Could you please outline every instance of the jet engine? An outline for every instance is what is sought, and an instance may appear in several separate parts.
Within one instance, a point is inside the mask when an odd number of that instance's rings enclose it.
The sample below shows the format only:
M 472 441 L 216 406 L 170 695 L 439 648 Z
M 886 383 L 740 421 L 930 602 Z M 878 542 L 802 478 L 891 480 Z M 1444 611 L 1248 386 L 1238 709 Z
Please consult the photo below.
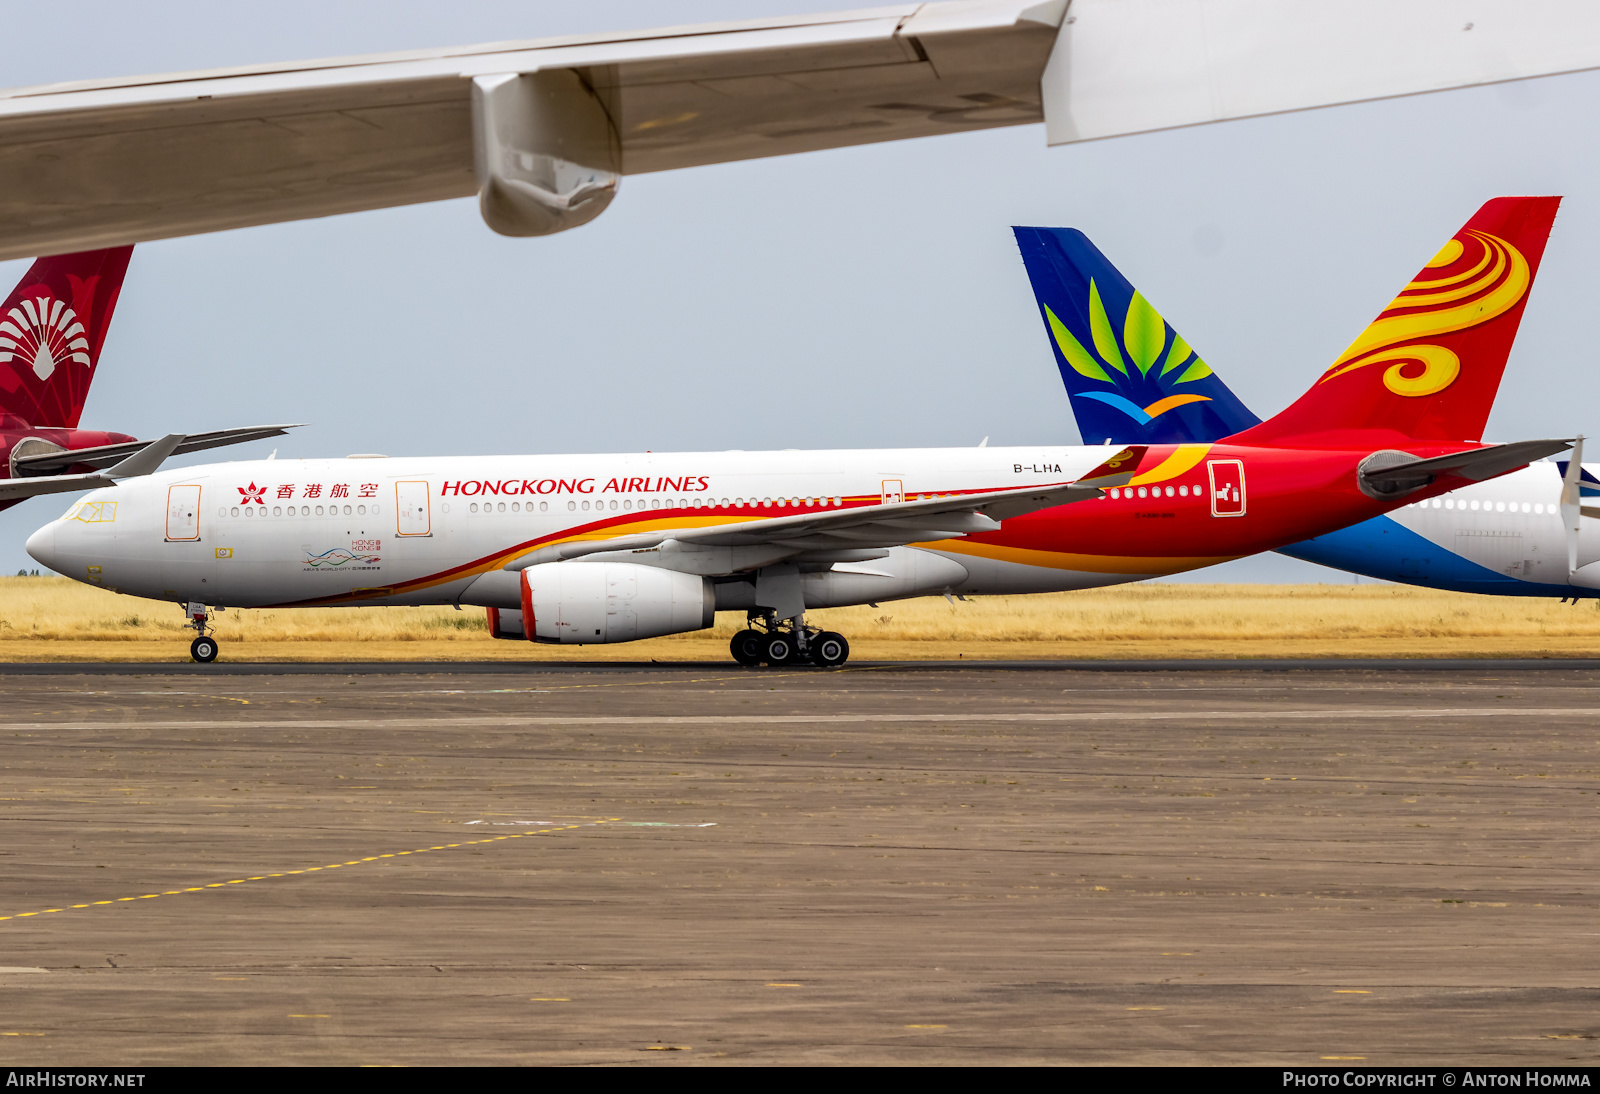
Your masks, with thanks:
M 585 563 L 576 561 L 531 567 L 520 572 L 521 609 L 488 608 L 490 632 L 495 638 L 528 639 L 542 643 L 597 644 L 636 640 L 708 628 L 714 624 L 715 598 L 711 582 L 698 575 L 627 563 Z

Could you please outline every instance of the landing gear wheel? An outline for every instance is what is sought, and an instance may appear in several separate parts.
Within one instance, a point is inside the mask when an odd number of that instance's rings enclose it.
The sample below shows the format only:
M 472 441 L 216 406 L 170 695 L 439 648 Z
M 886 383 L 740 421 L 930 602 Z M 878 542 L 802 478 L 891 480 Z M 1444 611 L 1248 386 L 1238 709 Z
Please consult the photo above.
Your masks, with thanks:
M 811 656 L 814 663 L 820 667 L 827 668 L 837 667 L 845 663 L 849 655 L 849 645 L 844 636 L 835 632 L 822 632 L 811 639 Z
M 761 632 L 751 629 L 747 629 L 737 633 L 730 642 L 731 654 L 735 661 L 744 666 L 756 666 L 761 663 L 764 651 L 763 642 L 765 636 Z
M 797 648 L 793 637 L 785 632 L 780 631 L 767 634 L 764 638 L 761 659 L 769 665 L 775 667 L 784 666 L 796 658 Z
M 205 664 L 215 661 L 219 651 L 218 643 L 211 637 L 202 636 L 195 639 L 191 644 L 191 655 L 194 661 Z

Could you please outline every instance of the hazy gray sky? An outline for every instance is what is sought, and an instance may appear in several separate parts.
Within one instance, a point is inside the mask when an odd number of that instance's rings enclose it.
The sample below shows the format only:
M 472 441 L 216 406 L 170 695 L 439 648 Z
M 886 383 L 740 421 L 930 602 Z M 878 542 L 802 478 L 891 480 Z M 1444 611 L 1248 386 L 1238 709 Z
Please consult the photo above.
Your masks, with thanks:
M 1266 417 L 1296 397 L 1480 204 L 1498 193 L 1555 193 L 1566 197 L 1490 426 L 1489 439 L 1560 436 L 1592 429 L 1591 251 L 1600 239 L 1600 74 L 1579 74 L 1049 149 L 1038 125 L 625 178 L 614 205 L 592 225 L 543 240 L 496 237 L 468 199 L 147 244 L 136 251 L 83 425 L 146 435 L 284 420 L 313 423 L 277 445 L 282 456 L 908 446 L 1075 442 L 1076 432 L 1008 227 L 1016 223 L 1083 228 L 1252 408 Z M 78 1 L 68 22 L 50 5 L 19 5 L 7 12 L 8 53 L 0 84 L 11 85 L 836 9 L 806 0 L 510 3 L 116 3 Z M 22 540 L 69 502 L 46 497 L 0 513 L 0 569 L 29 566 Z M 1350 580 L 1304 563 L 1244 561 L 1197 576 L 1205 580 Z M 27 263 L 0 263 L 0 282 L 9 288 Z M 270 443 L 231 450 L 242 458 L 265 456 Z

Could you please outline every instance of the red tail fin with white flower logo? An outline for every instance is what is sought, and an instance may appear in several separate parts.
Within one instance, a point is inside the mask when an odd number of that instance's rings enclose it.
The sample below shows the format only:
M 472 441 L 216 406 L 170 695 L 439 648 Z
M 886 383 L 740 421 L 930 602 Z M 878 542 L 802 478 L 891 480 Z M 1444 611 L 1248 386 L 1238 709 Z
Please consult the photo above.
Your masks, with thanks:
M 0 307 L 0 427 L 77 427 L 132 251 L 131 245 L 116 248 L 39 258 Z

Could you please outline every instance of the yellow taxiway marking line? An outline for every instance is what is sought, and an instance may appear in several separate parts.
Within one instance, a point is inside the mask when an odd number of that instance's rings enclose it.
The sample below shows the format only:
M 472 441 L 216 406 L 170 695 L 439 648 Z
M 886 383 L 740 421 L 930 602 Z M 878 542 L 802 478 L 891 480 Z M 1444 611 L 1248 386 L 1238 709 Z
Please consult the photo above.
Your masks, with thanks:
M 260 881 L 352 866 L 403 856 L 436 852 L 454 848 L 494 843 L 537 835 L 571 831 L 584 827 L 617 822 L 621 819 L 613 817 L 599 820 L 542 828 L 467 841 L 376 855 L 349 861 L 236 879 L 169 891 L 93 901 L 60 908 L 51 908 L 0 916 L 0 922 L 77 909 L 199 892 L 256 881 Z

